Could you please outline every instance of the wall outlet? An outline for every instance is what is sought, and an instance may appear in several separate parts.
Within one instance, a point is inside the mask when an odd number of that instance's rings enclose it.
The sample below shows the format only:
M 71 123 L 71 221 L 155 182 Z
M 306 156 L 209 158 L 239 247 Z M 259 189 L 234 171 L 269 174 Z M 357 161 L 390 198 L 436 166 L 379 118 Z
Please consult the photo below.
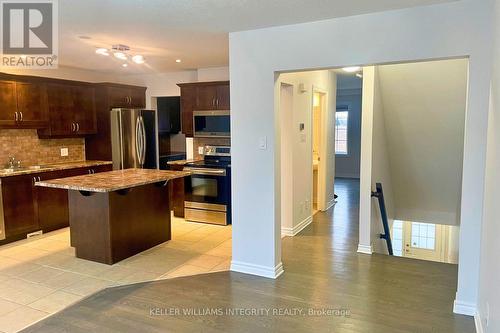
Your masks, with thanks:
M 61 147 L 60 152 L 61 157 L 65 157 L 69 155 L 69 151 L 68 148 L 62 148 Z
M 202 146 L 198 147 L 198 153 L 199 155 L 203 155 L 204 153 L 204 148 L 205 147 Z

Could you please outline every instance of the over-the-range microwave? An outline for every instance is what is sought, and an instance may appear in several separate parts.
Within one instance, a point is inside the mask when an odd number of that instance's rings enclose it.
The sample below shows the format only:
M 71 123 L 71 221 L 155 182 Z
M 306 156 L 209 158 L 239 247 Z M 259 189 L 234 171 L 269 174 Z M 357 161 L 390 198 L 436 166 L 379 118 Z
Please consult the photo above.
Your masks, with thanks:
M 215 111 L 193 111 L 193 121 L 194 137 L 213 137 L 230 138 L 230 114 L 229 110 L 219 110 Z

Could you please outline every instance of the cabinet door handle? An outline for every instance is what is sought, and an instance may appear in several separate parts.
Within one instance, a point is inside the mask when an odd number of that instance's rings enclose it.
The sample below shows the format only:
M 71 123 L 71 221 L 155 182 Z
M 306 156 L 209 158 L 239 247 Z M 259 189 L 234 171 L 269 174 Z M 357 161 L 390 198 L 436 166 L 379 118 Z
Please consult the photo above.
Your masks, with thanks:
M 33 177 L 32 181 L 33 179 L 33 186 L 36 182 L 36 177 Z
M 18 112 L 20 113 L 20 121 L 23 121 L 23 113 L 22 112 Z
M 38 181 L 41 181 L 41 177 L 38 176 L 37 179 L 38 177 Z
M 76 124 L 76 131 L 79 132 L 80 128 L 80 126 L 78 122 Z
M 18 112 L 15 112 L 15 120 L 17 123 L 18 119 Z
M 71 131 L 74 132 L 76 127 L 75 128 L 75 124 L 74 121 L 71 125 Z
M 219 100 L 217 97 L 216 102 L 217 107 L 219 107 Z

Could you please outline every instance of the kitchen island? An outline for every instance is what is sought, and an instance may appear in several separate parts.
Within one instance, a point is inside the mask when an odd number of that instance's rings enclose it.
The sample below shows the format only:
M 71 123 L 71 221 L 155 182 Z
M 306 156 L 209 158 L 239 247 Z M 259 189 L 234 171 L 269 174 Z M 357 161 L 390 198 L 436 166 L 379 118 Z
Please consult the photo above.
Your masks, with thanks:
M 169 205 L 167 184 L 170 180 L 187 176 L 190 172 L 141 169 L 126 169 L 72 177 L 36 182 L 36 186 L 68 190 L 71 244 L 75 249 L 76 257 L 107 264 L 113 264 L 171 239 L 170 209 Z

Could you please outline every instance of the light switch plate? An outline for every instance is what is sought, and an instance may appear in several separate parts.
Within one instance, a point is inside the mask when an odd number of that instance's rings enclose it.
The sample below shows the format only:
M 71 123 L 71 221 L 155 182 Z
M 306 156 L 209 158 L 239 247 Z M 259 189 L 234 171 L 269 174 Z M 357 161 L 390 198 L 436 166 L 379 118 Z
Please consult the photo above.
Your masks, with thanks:
M 200 147 L 198 147 L 198 154 L 203 155 L 204 153 L 204 147 L 202 146 Z
M 69 155 L 69 153 L 68 148 L 62 148 L 61 147 L 60 152 L 61 157 L 65 157 Z
M 268 149 L 267 148 L 267 137 L 265 136 L 259 138 L 259 149 L 264 150 Z

